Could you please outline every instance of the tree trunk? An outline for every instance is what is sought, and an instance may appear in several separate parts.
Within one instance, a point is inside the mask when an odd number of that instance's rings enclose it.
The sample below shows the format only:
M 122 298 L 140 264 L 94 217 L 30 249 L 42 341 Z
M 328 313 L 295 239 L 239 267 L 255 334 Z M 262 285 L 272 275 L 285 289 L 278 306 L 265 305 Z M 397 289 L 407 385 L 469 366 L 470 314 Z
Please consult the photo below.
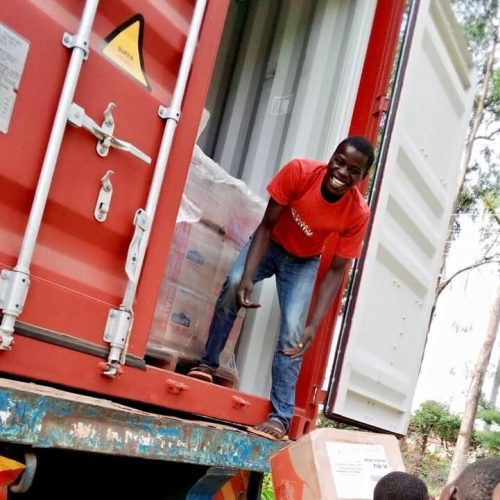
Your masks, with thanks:
M 495 301 L 491 311 L 487 332 L 477 360 L 472 379 L 462 421 L 448 478 L 448 482 L 454 480 L 461 472 L 467 464 L 467 456 L 470 444 L 477 409 L 483 383 L 500 324 L 500 282 L 496 292 Z
M 491 391 L 490 396 L 488 402 L 492 408 L 496 408 L 496 403 L 498 396 L 500 385 L 500 356 L 499 356 Z M 491 425 L 486 423 L 485 430 L 490 430 Z
M 500 385 L 500 356 L 499 358 L 493 382 L 492 388 L 489 399 L 489 403 L 494 409 L 496 406 L 496 402 L 498 398 L 498 396 Z
M 425 435 L 422 437 L 422 441 L 420 446 L 418 455 L 416 460 L 415 467 L 416 471 L 420 471 L 427 448 L 427 446 L 429 435 Z

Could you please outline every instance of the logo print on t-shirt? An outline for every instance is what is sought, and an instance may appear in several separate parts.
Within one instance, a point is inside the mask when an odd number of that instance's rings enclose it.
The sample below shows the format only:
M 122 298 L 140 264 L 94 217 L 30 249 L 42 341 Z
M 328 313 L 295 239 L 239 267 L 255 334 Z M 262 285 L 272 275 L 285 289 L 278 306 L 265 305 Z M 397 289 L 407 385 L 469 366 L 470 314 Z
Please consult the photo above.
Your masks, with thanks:
M 294 220 L 299 227 L 306 236 L 310 237 L 314 234 L 313 232 L 306 223 L 302 220 L 300 216 L 296 211 L 295 209 L 291 208 L 291 213 Z

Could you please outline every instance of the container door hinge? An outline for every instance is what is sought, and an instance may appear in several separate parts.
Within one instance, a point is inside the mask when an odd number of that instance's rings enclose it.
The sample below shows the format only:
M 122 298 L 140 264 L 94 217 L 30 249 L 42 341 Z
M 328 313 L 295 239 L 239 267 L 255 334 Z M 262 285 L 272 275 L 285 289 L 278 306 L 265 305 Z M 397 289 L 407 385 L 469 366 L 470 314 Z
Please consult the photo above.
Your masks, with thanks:
M 323 390 L 320 386 L 314 386 L 313 391 L 312 404 L 317 405 L 322 405 L 325 403 L 327 395 L 327 391 Z
M 104 112 L 104 120 L 101 127 L 92 119 L 85 114 L 85 110 L 75 103 L 71 103 L 67 118 L 70 124 L 78 128 L 84 128 L 95 136 L 98 140 L 96 148 L 98 154 L 103 157 L 107 157 L 110 146 L 130 153 L 147 164 L 151 164 L 151 158 L 143 152 L 131 144 L 127 142 L 117 138 L 112 135 L 115 126 L 115 122 L 112 115 L 112 111 L 115 107 L 115 103 L 110 103 Z
M 105 329 L 103 339 L 111 345 L 110 352 L 108 356 L 108 361 L 106 364 L 106 368 L 103 372 L 103 374 L 110 377 L 114 377 L 119 371 L 119 365 L 122 353 L 125 347 L 126 341 L 128 337 L 128 333 L 132 325 L 132 312 L 122 309 L 112 309 L 109 311 Z
M 108 170 L 101 180 L 101 187 L 99 192 L 94 214 L 95 219 L 100 222 L 104 222 L 106 219 L 109 211 L 111 199 L 113 191 L 113 187 L 110 180 L 111 175 L 115 172 Z
M 387 112 L 389 108 L 390 100 L 387 95 L 383 94 L 385 95 L 380 95 L 376 98 L 375 105 L 374 114 L 378 114 L 385 113 Z
M 0 274 L 0 308 L 4 314 L 10 315 L 16 318 L 22 312 L 28 291 L 30 281 L 29 274 L 19 270 L 9 270 L 3 269 Z M 0 350 L 10 350 L 13 339 L 13 328 L 7 328 L 0 326 Z

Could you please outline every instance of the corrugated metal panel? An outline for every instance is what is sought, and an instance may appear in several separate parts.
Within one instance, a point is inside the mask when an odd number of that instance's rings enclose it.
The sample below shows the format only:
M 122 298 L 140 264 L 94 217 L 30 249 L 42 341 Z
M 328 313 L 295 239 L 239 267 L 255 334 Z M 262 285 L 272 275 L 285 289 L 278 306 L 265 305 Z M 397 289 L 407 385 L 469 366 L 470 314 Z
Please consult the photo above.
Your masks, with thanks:
M 397 433 L 406 433 L 412 401 L 424 350 L 429 318 L 452 206 L 456 191 L 461 152 L 473 97 L 473 82 L 471 62 L 456 22 L 447 2 L 426 0 L 421 2 L 411 50 L 385 165 L 385 169 L 351 323 L 342 368 L 336 381 L 336 393 L 330 395 L 328 405 L 334 414 L 363 424 Z

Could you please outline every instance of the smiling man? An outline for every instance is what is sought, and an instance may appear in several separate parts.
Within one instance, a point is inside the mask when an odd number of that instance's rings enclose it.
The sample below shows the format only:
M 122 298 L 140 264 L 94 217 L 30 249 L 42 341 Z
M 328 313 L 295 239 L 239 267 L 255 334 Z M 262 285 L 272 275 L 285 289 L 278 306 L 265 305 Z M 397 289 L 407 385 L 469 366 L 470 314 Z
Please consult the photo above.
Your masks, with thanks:
M 368 205 L 356 186 L 366 177 L 374 159 L 373 147 L 365 137 L 353 136 L 341 141 L 328 164 L 312 160 L 296 159 L 286 164 L 267 186 L 270 197 L 266 211 L 252 238 L 244 247 L 234 263 L 223 286 L 216 304 L 203 357 L 199 365 L 189 372 L 189 376 L 210 382 L 219 364 L 219 356 L 224 347 L 240 307 L 251 308 L 260 307 L 250 299 L 254 284 L 275 274 L 281 315 L 280 330 L 272 364 L 271 412 L 267 420 L 248 431 L 273 439 L 285 439 L 294 409 L 296 384 L 303 355 L 310 346 L 317 330 L 333 298 L 338 292 L 346 265 L 350 260 L 359 256 L 369 217 Z M 307 315 L 321 255 L 324 249 L 326 238 L 335 238 L 336 248 L 335 254 L 319 288 L 316 300 L 306 324 Z

